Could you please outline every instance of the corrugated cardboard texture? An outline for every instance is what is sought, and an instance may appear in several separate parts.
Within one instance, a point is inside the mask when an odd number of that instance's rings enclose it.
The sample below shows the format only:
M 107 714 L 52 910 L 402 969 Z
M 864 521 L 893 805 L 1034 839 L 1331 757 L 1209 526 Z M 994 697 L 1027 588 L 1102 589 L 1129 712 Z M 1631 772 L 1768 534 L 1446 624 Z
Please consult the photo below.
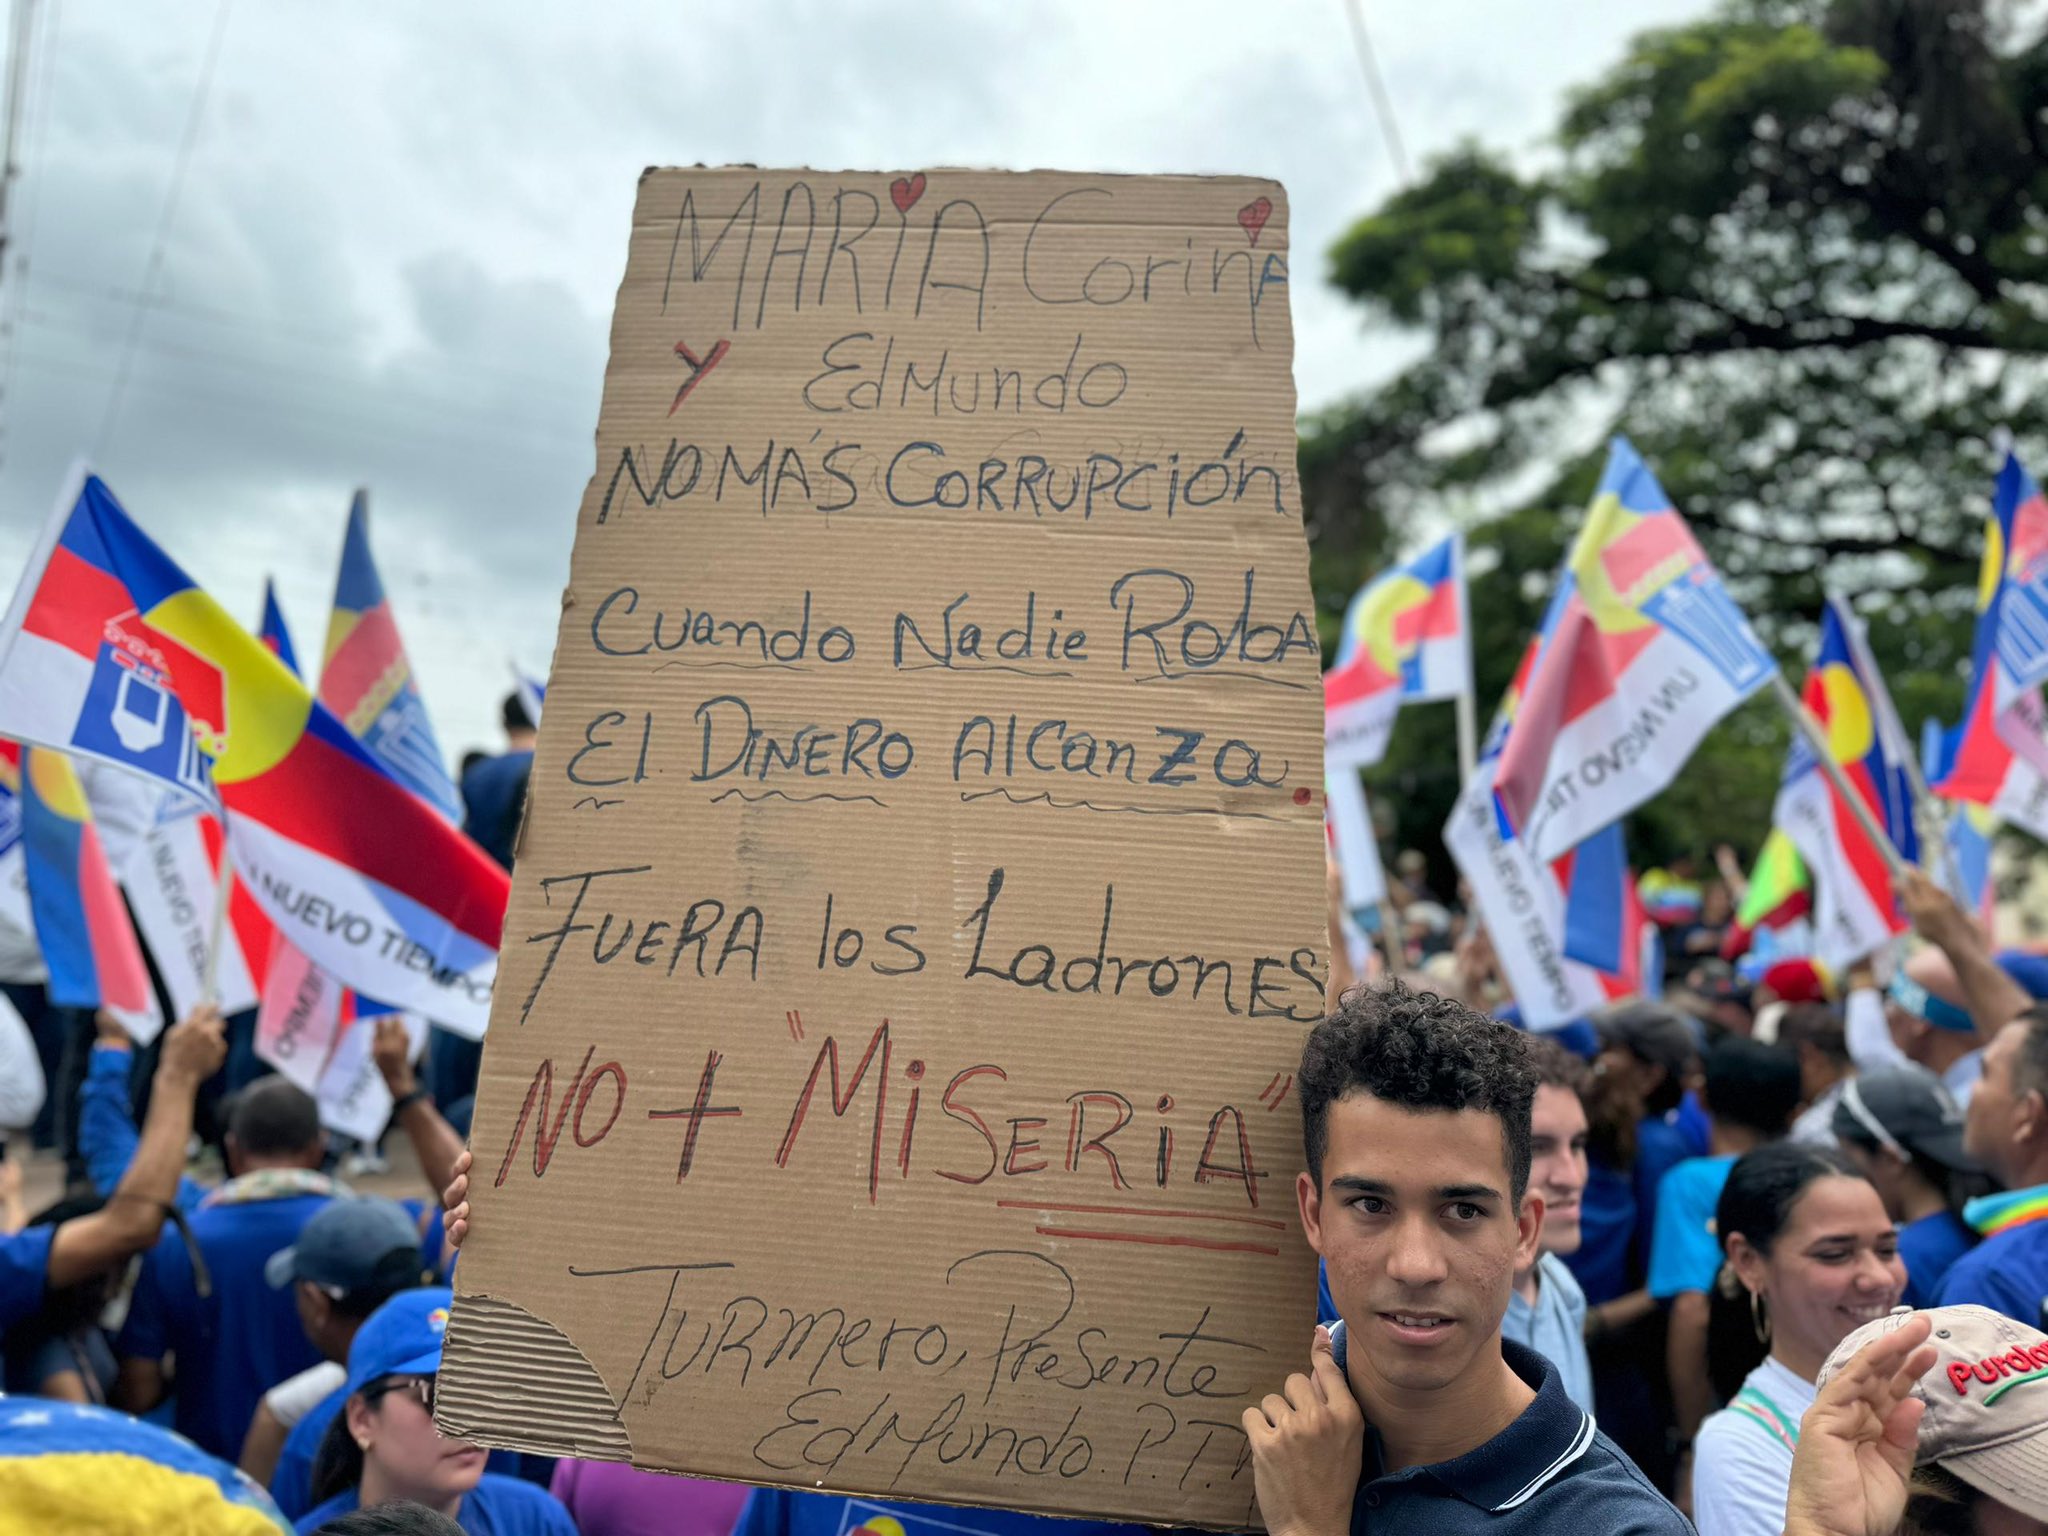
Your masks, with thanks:
M 934 171 L 906 176 L 722 169 L 648 172 L 642 180 L 510 910 L 474 1131 L 476 1212 L 444 1374 L 443 1423 L 493 1444 L 631 1457 L 639 1465 L 801 1487 L 1228 1529 L 1256 1521 L 1240 1411 L 1306 1362 L 1315 1282 L 1291 1187 L 1302 1160 L 1292 1072 L 1325 975 L 1320 690 L 1296 478 L 1285 193 L 1270 181 Z

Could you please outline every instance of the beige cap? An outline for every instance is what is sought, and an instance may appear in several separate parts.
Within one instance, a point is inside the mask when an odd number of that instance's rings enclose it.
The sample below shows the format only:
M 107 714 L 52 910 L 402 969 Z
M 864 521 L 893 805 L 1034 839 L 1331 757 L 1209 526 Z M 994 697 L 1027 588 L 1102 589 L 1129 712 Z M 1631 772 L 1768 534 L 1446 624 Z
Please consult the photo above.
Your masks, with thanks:
M 1935 1464 L 1994 1499 L 2037 1520 L 2048 1521 L 2048 1335 L 1979 1305 L 1959 1305 L 1925 1310 L 1938 1358 L 1913 1391 L 1927 1406 L 1919 1431 L 1916 1464 Z M 1917 1314 L 1901 1307 L 1887 1317 L 1859 1327 L 1841 1342 L 1820 1371 L 1822 1387 L 1864 1346 Z

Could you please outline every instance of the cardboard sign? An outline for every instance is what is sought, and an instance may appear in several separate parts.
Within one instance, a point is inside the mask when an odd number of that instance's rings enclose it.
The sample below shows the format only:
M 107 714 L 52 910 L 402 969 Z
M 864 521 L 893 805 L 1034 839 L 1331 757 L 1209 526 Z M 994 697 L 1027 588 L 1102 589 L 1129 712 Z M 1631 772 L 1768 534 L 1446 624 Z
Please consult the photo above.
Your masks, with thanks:
M 1307 1361 L 1315 1279 L 1291 1188 L 1303 1161 L 1293 1075 L 1325 978 L 1320 681 L 1296 478 L 1284 192 L 1273 182 L 946 171 L 899 176 L 721 169 L 649 172 L 642 180 L 518 860 L 472 1138 L 476 1205 L 437 1409 L 448 1431 L 499 1444 L 800 1488 L 1237 1529 L 1257 1519 L 1240 1412 Z

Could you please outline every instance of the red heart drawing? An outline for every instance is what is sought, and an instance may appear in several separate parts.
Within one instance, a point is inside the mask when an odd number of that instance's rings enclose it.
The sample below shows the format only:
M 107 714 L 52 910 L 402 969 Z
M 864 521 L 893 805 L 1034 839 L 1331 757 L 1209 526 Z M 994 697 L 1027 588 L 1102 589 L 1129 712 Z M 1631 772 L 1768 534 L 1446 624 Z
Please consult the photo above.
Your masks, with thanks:
M 1238 210 L 1237 221 L 1246 233 L 1250 243 L 1256 247 L 1260 234 L 1274 209 L 1270 199 L 1262 195 Z
M 892 181 L 890 189 L 893 202 L 900 214 L 907 214 L 922 196 L 926 188 L 926 175 L 921 172 L 909 177 L 900 177 Z
M 673 415 L 700 381 L 723 359 L 730 349 L 729 339 L 720 339 L 701 360 L 691 351 L 686 342 L 678 341 L 673 350 L 690 370 L 690 375 L 678 390 L 668 414 Z

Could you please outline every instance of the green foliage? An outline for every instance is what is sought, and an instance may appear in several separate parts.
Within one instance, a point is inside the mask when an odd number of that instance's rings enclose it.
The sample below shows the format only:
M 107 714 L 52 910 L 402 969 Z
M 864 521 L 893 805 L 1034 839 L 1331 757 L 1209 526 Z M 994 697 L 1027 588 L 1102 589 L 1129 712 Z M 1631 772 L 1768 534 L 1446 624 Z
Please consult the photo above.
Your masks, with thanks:
M 1996 430 L 2010 428 L 2024 457 L 2048 458 L 2048 44 L 2009 25 L 1992 0 L 1732 0 L 1696 23 L 1641 34 L 1621 61 L 1569 98 L 1549 165 L 1528 170 L 1474 145 L 1459 149 L 1349 229 L 1331 249 L 1330 276 L 1373 317 L 1420 339 L 1416 362 L 1355 399 L 1304 422 L 1300 460 L 1326 637 L 1359 582 L 1448 523 L 1466 526 L 1473 555 L 1475 652 L 1482 712 L 1505 688 L 1595 482 L 1610 429 L 1632 437 L 1796 680 L 1813 648 L 1823 592 L 1844 592 L 1870 623 L 1873 645 L 1909 727 L 1959 710 Z M 1714 733 L 1678 785 L 1634 820 L 1635 851 L 1646 861 L 1726 838 L 1749 852 L 1762 840 L 1784 748 L 1785 725 L 1767 703 L 1746 708 Z M 1395 810 L 1400 841 L 1432 851 L 1456 786 L 1447 721 L 1406 721 L 1372 787 Z

